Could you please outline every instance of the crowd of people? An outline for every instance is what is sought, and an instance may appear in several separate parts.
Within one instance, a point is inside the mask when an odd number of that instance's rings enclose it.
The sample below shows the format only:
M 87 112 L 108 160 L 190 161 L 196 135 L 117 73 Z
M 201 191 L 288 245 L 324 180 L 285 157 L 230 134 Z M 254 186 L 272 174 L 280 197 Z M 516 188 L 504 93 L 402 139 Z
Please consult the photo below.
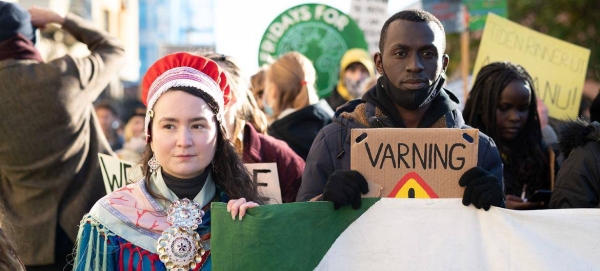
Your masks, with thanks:
M 364 49 L 349 49 L 340 60 L 339 80 L 326 99 L 320 99 L 315 88 L 316 72 L 310 59 L 298 52 L 287 52 L 249 78 L 231 56 L 215 53 L 199 54 L 182 52 L 164 56 L 153 64 L 142 78 L 140 103 L 129 107 L 123 122 L 119 117 L 120 111 L 111 102 L 94 102 L 124 62 L 125 52 L 118 40 L 72 13 L 63 16 L 44 8 L 25 9 L 18 4 L 0 1 L 0 97 L 4 104 L 0 109 L 4 118 L 0 125 L 0 203 L 2 208 L 0 230 L 0 270 L 136 270 L 210 270 L 212 266 L 210 242 L 212 202 L 225 202 L 232 218 L 242 220 L 248 210 L 267 202 L 243 163 L 276 163 L 282 203 L 301 201 L 329 201 L 336 210 L 346 205 L 359 209 L 362 195 L 368 193 L 368 185 L 362 174 L 350 168 L 350 130 L 356 128 L 479 128 L 478 165 L 466 171 L 455 183 L 465 188 L 461 203 L 488 211 L 491 206 L 523 210 L 546 208 L 597 208 L 600 201 L 600 97 L 590 107 L 591 122 L 575 120 L 553 129 L 528 71 L 514 62 L 489 63 L 479 71 L 462 113 L 456 95 L 444 88 L 448 63 L 444 28 L 437 18 L 424 10 L 403 10 L 390 17 L 382 27 L 378 51 L 372 58 Z M 35 47 L 35 29 L 51 23 L 58 24 L 89 48 L 90 55 L 81 59 L 68 55 L 44 63 Z M 110 154 L 140 165 L 144 176 L 109 194 L 104 193 L 98 153 Z M 551 191 L 551 197 L 529 201 L 544 191 Z

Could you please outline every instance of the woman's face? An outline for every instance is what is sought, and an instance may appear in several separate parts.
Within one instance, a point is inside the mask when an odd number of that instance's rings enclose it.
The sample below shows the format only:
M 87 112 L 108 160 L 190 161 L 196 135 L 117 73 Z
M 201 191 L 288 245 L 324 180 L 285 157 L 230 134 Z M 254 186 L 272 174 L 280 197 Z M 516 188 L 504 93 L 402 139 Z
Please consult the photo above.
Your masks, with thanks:
M 152 123 L 151 147 L 159 164 L 166 173 L 179 178 L 190 178 L 199 176 L 212 161 L 216 150 L 218 125 L 215 119 L 215 115 L 203 99 L 183 91 L 169 90 L 160 96 L 154 107 L 154 117 Z
M 496 124 L 500 139 L 509 142 L 514 140 L 524 128 L 528 118 L 531 99 L 531 91 L 529 86 L 524 82 L 520 80 L 514 80 L 508 84 L 500 94 L 498 104 L 496 111 Z

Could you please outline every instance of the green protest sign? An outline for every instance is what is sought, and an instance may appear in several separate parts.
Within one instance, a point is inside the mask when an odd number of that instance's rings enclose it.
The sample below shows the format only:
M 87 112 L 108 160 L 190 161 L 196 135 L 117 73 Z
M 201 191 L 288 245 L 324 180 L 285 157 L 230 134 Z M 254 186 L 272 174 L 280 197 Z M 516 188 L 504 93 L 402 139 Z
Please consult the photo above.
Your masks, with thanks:
M 263 36 L 259 47 L 258 58 L 259 65 L 268 64 L 287 52 L 296 51 L 306 56 L 312 61 L 317 73 L 316 88 L 320 97 L 327 96 L 338 80 L 340 59 L 347 50 L 353 48 L 368 49 L 363 33 L 354 20 L 344 13 L 335 8 L 321 4 L 303 4 L 288 9 L 275 18 L 267 28 Z

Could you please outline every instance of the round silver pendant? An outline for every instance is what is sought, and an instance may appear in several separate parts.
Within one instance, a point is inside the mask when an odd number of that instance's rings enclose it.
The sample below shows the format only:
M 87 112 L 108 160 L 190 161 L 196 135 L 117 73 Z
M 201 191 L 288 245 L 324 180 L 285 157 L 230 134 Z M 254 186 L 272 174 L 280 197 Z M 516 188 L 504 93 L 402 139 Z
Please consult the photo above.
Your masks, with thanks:
M 157 252 L 161 261 L 163 262 L 168 270 L 183 271 L 196 268 L 196 266 L 202 262 L 202 257 L 205 253 L 201 241 L 199 234 L 195 231 L 202 220 L 204 212 L 198 203 L 185 198 L 181 200 L 174 201 L 168 209 L 167 222 L 172 225 L 164 231 L 158 241 Z
M 205 252 L 201 243 L 201 239 L 198 233 L 184 230 L 180 228 L 171 227 L 164 231 L 158 242 L 157 250 L 160 260 L 164 263 L 168 270 L 178 270 L 176 271 L 194 269 L 202 260 L 202 256 Z
M 185 198 L 181 200 L 174 201 L 168 209 L 167 222 L 174 226 L 181 227 L 186 230 L 193 230 L 197 229 L 198 225 L 202 223 L 202 217 L 204 216 L 204 212 L 201 208 L 200 204 Z

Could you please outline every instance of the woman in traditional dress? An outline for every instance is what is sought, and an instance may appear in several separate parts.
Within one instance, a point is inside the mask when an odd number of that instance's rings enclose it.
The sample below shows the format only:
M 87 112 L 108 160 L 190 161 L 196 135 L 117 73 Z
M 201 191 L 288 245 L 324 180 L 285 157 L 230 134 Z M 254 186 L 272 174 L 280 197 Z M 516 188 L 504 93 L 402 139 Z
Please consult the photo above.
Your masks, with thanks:
M 227 202 L 233 219 L 237 217 L 241 220 L 247 209 L 257 206 L 263 200 L 258 194 L 256 185 L 252 180 L 228 139 L 223 120 L 224 106 L 228 103 L 230 91 L 226 76 L 216 63 L 206 58 L 185 53 L 176 53 L 162 58 L 152 65 L 144 77 L 142 99 L 147 107 L 145 122 L 147 145 L 143 160 L 144 178 L 117 190 L 99 200 L 81 222 L 74 265 L 74 270 L 210 270 L 210 208 L 211 202 Z

